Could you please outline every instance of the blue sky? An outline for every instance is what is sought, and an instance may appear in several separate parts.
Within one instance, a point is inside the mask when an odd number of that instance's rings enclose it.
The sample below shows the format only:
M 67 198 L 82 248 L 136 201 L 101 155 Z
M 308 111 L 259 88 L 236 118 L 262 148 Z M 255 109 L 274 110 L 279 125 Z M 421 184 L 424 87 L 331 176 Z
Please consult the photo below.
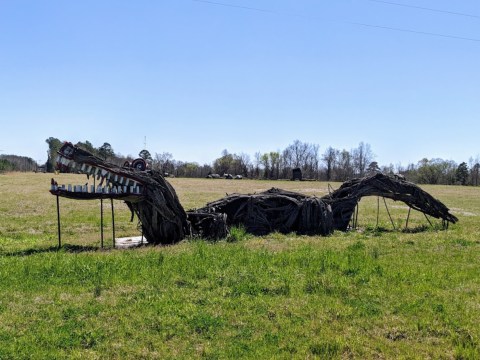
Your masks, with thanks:
M 0 154 L 25 155 L 39 161 L 46 161 L 47 138 L 53 137 L 74 142 L 89 140 L 97 147 L 108 141 L 117 153 L 137 155 L 143 148 L 145 136 L 150 153 L 171 152 L 176 160 L 210 163 L 225 149 L 231 152 L 252 154 L 283 149 L 295 140 L 319 144 L 321 153 L 329 146 L 350 150 L 362 142 L 369 143 L 380 164 L 415 163 L 423 157 L 465 161 L 480 154 L 480 2 L 476 0 L 394 0 L 385 2 L 369 0 L 225 0 L 211 1 L 176 0 L 100 1 L 0 0 Z

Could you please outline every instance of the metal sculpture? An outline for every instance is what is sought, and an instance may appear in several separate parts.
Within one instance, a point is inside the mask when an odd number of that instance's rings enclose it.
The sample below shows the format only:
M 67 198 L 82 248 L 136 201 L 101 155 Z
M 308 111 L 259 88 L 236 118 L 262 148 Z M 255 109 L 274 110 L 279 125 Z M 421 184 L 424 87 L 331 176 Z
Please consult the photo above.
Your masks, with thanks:
M 116 199 L 125 201 L 132 213 L 138 216 L 143 232 L 147 241 L 154 244 L 172 244 L 190 236 L 214 239 L 225 238 L 228 234 L 228 227 L 235 225 L 243 225 L 248 232 L 257 235 L 264 235 L 274 231 L 285 233 L 294 232 L 311 235 L 329 235 L 335 230 L 347 231 L 359 201 L 366 196 L 378 196 L 404 202 L 410 207 L 423 213 L 442 220 L 446 228 L 450 222 L 454 223 L 458 221 L 445 205 L 417 186 L 399 177 L 388 176 L 379 173 L 373 176 L 347 181 L 337 190 L 323 197 L 319 198 L 274 188 L 258 194 L 233 194 L 208 204 L 203 208 L 186 212 L 180 203 L 174 189 L 158 171 L 147 169 L 144 159 L 138 159 L 121 167 L 107 162 L 82 149 L 67 142 L 63 146 L 58 153 L 57 166 L 60 171 L 79 172 L 95 178 L 99 183 L 93 185 L 59 186 L 52 178 L 51 193 L 58 196 L 76 199 Z

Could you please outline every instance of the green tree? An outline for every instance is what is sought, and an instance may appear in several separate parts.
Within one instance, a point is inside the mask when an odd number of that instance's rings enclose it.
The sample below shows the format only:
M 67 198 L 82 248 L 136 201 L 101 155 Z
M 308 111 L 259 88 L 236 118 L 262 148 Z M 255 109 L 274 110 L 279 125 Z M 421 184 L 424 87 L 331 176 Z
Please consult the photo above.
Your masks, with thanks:
M 91 153 L 91 154 L 95 155 L 97 154 L 97 150 L 96 149 L 93 145 L 92 143 L 87 140 L 84 142 L 78 142 L 76 145 L 76 146 L 85 150 Z
M 141 151 L 140 150 L 139 157 L 141 158 L 148 162 L 148 161 L 152 161 L 153 160 L 151 155 L 149 151 L 145 149 Z
M 273 178 L 278 179 L 280 175 L 280 157 L 281 157 L 279 152 L 270 152 L 269 154 L 271 169 L 270 177 Z
M 14 168 L 14 164 L 5 159 L 0 159 L 0 173 L 6 172 L 8 171 L 12 171 Z
M 51 138 L 46 139 L 46 143 L 48 144 L 49 148 L 47 152 L 48 157 L 46 165 L 46 171 L 48 172 L 52 172 L 55 170 L 57 153 L 59 151 L 63 144 L 59 139 L 53 137 L 49 137 Z
M 102 159 L 106 161 L 106 160 L 115 156 L 115 154 L 112 147 L 109 143 L 105 142 L 98 150 L 98 154 Z
M 265 154 L 262 154 L 260 159 L 262 166 L 263 164 L 264 172 L 264 177 L 265 179 L 269 178 L 270 170 L 270 158 L 268 153 L 263 153 Z
M 231 155 L 226 149 L 222 151 L 222 156 L 214 161 L 213 166 L 214 172 L 221 175 L 228 174 L 231 172 L 235 172 L 233 170 L 233 163 L 234 161 L 232 153 Z
M 369 175 L 374 175 L 379 172 L 381 171 L 379 166 L 378 162 L 374 161 L 371 161 L 366 170 L 366 174 Z
M 467 165 L 465 162 L 461 162 L 463 163 L 459 164 L 456 170 L 455 176 L 457 181 L 462 185 L 466 185 L 469 174 L 469 170 Z

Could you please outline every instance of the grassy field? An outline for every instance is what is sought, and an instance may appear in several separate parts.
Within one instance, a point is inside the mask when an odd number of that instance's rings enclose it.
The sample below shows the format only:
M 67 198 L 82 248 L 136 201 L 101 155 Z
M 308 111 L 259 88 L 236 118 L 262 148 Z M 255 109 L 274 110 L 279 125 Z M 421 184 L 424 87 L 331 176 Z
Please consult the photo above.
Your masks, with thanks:
M 80 359 L 251 358 L 387 358 L 480 359 L 480 188 L 447 186 L 424 186 L 426 190 L 446 204 L 461 221 L 446 231 L 438 231 L 438 220 L 432 220 L 434 228 L 424 228 L 428 223 L 421 213 L 411 217 L 408 232 L 394 231 L 382 200 L 377 225 L 377 198 L 362 200 L 359 215 L 360 231 L 347 233 L 336 232 L 329 238 L 274 234 L 263 237 L 252 237 L 237 229 L 229 239 L 213 243 L 199 240 L 187 240 L 170 247 L 145 247 L 127 250 L 111 249 L 110 207 L 106 202 L 105 236 L 107 248 L 100 250 L 100 201 L 79 201 L 60 199 L 63 248 L 57 251 L 56 199 L 48 193 L 51 175 L 45 174 L 15 174 L 0 175 L 0 359 L 33 359 L 76 358 Z M 252 193 L 275 187 L 321 196 L 328 192 L 328 184 L 316 182 L 238 181 L 195 179 L 170 179 L 185 209 L 194 208 L 233 192 Z M 137 220 L 130 222 L 130 211 L 120 202 L 115 202 L 115 228 L 117 237 L 138 235 Z M 403 204 L 388 201 L 388 207 L 397 228 L 404 228 L 408 210 Z M 62 174 L 55 176 L 59 183 L 83 184 L 86 177 Z

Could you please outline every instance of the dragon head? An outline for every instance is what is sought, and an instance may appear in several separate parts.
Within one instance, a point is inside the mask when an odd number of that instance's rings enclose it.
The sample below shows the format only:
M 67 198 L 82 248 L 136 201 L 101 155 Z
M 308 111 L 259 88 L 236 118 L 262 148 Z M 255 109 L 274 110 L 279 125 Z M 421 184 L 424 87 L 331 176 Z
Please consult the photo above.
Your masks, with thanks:
M 165 244 L 178 242 L 191 232 L 185 211 L 181 205 L 173 188 L 158 171 L 147 169 L 145 160 L 139 158 L 130 163 L 126 162 L 123 167 L 107 162 L 87 151 L 66 141 L 58 152 L 57 163 L 57 170 L 64 172 L 73 172 L 86 174 L 88 178 L 93 177 L 93 184 L 79 185 L 59 185 L 53 178 L 50 192 L 54 195 L 75 199 L 102 199 L 106 198 L 124 200 L 131 211 L 137 215 L 141 223 L 146 239 L 150 242 L 156 244 Z

